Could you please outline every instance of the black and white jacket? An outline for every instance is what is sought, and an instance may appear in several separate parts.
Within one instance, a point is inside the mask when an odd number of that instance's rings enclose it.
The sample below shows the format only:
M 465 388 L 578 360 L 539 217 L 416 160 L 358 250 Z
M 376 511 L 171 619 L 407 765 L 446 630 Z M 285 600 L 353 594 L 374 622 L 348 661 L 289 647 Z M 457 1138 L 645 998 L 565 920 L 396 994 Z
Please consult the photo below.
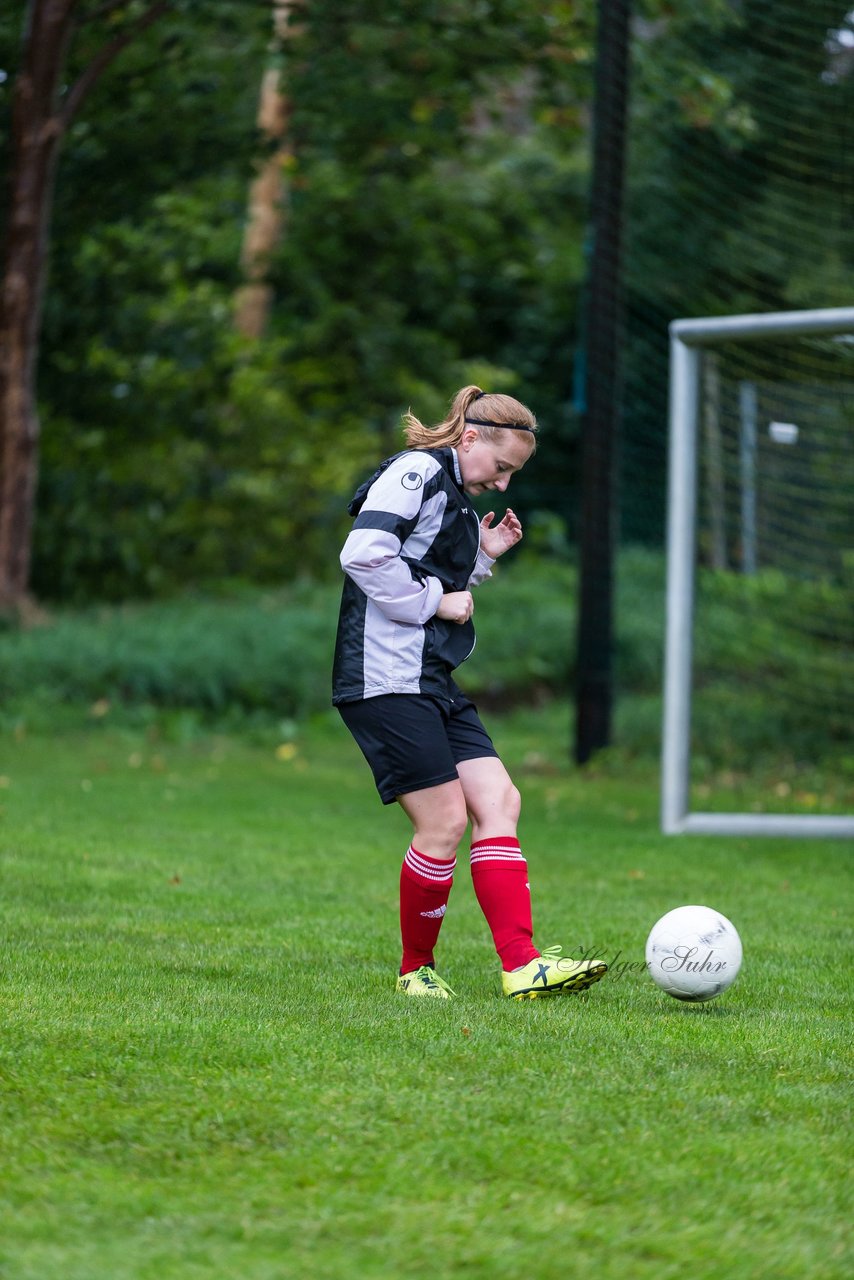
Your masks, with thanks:
M 345 574 L 333 667 L 333 704 L 393 693 L 428 694 L 447 700 L 451 695 L 450 672 L 469 656 L 475 645 L 474 625 L 444 621 L 435 616 L 443 594 L 468 589 L 489 577 L 493 560 L 480 550 L 480 520 L 464 492 L 456 451 L 451 448 L 407 450 L 387 460 L 357 491 L 348 509 L 356 519 L 339 558 Z

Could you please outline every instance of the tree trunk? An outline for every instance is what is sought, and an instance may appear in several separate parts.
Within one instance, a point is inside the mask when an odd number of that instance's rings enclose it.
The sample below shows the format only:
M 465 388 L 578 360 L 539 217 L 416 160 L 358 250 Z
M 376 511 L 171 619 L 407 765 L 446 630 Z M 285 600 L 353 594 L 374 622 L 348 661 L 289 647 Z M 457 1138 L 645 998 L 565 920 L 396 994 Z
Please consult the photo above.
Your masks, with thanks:
M 72 118 L 95 83 L 123 48 L 171 7 L 172 0 L 153 0 L 146 10 L 103 45 L 67 93 L 62 82 L 80 0 L 29 0 L 24 30 L 21 65 L 14 83 L 6 254 L 0 289 L 0 612 L 19 613 L 29 608 L 29 575 L 38 466 L 39 421 L 36 397 L 36 375 L 43 297 L 46 278 L 53 185 L 60 142 Z M 106 18 L 122 6 L 105 6 L 97 15 Z
M 46 269 L 51 193 L 63 123 L 58 104 L 59 89 L 77 0 L 31 0 L 27 13 L 22 63 L 14 88 L 11 149 L 10 201 L 5 266 L 0 291 L 0 570 L 0 611 L 20 610 L 27 602 L 34 503 L 37 483 L 39 423 L 35 393 L 35 369 Z
M 286 139 L 290 103 L 282 90 L 281 73 L 277 65 L 265 70 L 260 93 L 257 123 L 268 141 L 274 148 L 250 186 L 247 223 L 241 257 L 246 282 L 235 296 L 235 325 L 239 332 L 250 338 L 261 338 L 266 328 L 272 304 L 273 291 L 268 279 L 269 263 L 281 236 L 284 218 L 285 173 L 291 154 Z M 274 56 L 279 52 L 288 34 L 294 34 L 288 23 L 293 0 L 272 0 L 274 33 L 271 49 Z

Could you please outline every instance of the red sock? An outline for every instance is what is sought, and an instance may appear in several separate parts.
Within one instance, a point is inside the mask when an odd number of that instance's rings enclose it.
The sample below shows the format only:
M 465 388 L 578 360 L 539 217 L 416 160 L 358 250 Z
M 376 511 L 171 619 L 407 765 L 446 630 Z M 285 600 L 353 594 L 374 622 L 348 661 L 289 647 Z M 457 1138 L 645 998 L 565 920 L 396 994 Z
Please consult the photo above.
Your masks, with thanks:
M 492 933 L 495 946 L 505 971 L 521 967 L 540 954 L 532 943 L 533 927 L 527 864 L 516 837 L 497 837 L 474 842 L 471 847 L 471 873 L 476 896 Z
M 434 961 L 433 950 L 437 941 L 451 889 L 456 860 L 439 860 L 420 853 L 410 846 L 403 862 L 400 881 L 400 920 L 403 949 L 401 974 L 408 973 Z

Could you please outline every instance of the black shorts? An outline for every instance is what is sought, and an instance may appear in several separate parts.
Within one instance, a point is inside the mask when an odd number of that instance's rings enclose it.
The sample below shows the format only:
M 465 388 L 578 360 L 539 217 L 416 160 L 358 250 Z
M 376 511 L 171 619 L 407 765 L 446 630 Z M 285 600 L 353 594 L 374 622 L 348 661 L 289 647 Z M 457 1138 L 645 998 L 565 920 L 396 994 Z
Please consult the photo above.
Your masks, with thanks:
M 456 766 L 461 761 L 498 755 L 473 703 L 460 692 L 456 691 L 448 706 L 426 695 L 390 694 L 338 705 L 338 710 L 373 771 L 378 792 L 384 804 L 390 804 L 400 795 L 453 781 L 458 777 Z

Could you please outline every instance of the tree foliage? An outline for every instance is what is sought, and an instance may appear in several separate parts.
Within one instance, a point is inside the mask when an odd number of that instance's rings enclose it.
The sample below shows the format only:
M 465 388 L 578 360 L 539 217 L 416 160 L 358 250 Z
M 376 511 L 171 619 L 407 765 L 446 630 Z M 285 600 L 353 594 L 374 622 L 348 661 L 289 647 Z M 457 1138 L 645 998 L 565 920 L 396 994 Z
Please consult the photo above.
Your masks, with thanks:
M 805 6 L 797 0 L 707 0 L 706 4 L 669 6 L 650 0 L 634 49 L 635 78 L 629 176 L 626 350 L 624 528 L 628 536 L 658 538 L 663 528 L 669 322 L 678 317 L 832 307 L 850 304 L 850 282 L 854 268 L 854 149 L 850 140 L 854 115 L 854 59 L 842 57 L 854 35 L 848 0 L 818 0 Z M 786 378 L 787 361 L 778 349 L 770 357 L 780 378 Z M 644 474 L 644 486 L 630 481 Z
M 506 0 L 312 0 L 297 11 L 282 70 L 292 108 L 284 235 L 269 271 L 276 298 L 267 337 L 249 342 L 235 334 L 233 316 L 248 186 L 267 153 L 255 120 L 260 79 L 268 54 L 270 7 L 264 0 L 179 3 L 105 72 L 65 138 L 59 162 L 39 385 L 43 446 L 34 556 L 34 589 L 47 599 L 127 598 L 235 576 L 270 581 L 333 567 L 348 489 L 361 471 L 398 446 L 402 410 L 438 419 L 456 387 L 471 380 L 512 391 L 532 403 L 545 429 L 537 466 L 514 484 L 514 503 L 550 543 L 561 520 L 573 525 L 577 425 L 573 371 L 585 255 L 595 8 L 593 0 L 515 7 Z M 842 214 L 854 149 L 844 146 L 854 78 L 828 49 L 828 32 L 845 24 L 845 5 L 825 0 L 796 12 L 792 3 L 646 0 L 638 12 L 633 43 L 627 270 L 625 527 L 655 537 L 661 501 L 667 321 L 678 314 L 835 304 L 851 267 L 853 221 Z M 15 0 L 0 13 L 0 125 L 6 124 L 25 4 Z M 106 35 L 102 4 L 85 0 L 88 17 L 70 53 L 70 83 Z M 145 6 L 132 0 L 110 19 L 126 21 Z
M 521 391 L 556 419 L 566 406 L 574 309 L 565 305 L 580 279 L 584 192 L 583 130 L 590 46 L 576 17 L 565 5 L 513 18 L 511 5 L 343 5 L 322 1 L 306 9 L 286 67 L 295 151 L 286 234 L 271 273 L 277 299 L 269 338 L 248 343 L 235 336 L 230 321 L 247 187 L 260 146 L 254 119 L 268 13 L 225 7 L 230 20 L 185 10 L 129 50 L 65 143 L 60 174 L 40 389 L 45 428 L 35 568 L 36 587 L 45 596 L 135 595 L 168 590 L 191 576 L 277 578 L 328 565 L 348 486 L 382 452 L 398 446 L 399 415 L 411 404 L 425 417 L 440 416 L 455 386 L 473 378 Z

